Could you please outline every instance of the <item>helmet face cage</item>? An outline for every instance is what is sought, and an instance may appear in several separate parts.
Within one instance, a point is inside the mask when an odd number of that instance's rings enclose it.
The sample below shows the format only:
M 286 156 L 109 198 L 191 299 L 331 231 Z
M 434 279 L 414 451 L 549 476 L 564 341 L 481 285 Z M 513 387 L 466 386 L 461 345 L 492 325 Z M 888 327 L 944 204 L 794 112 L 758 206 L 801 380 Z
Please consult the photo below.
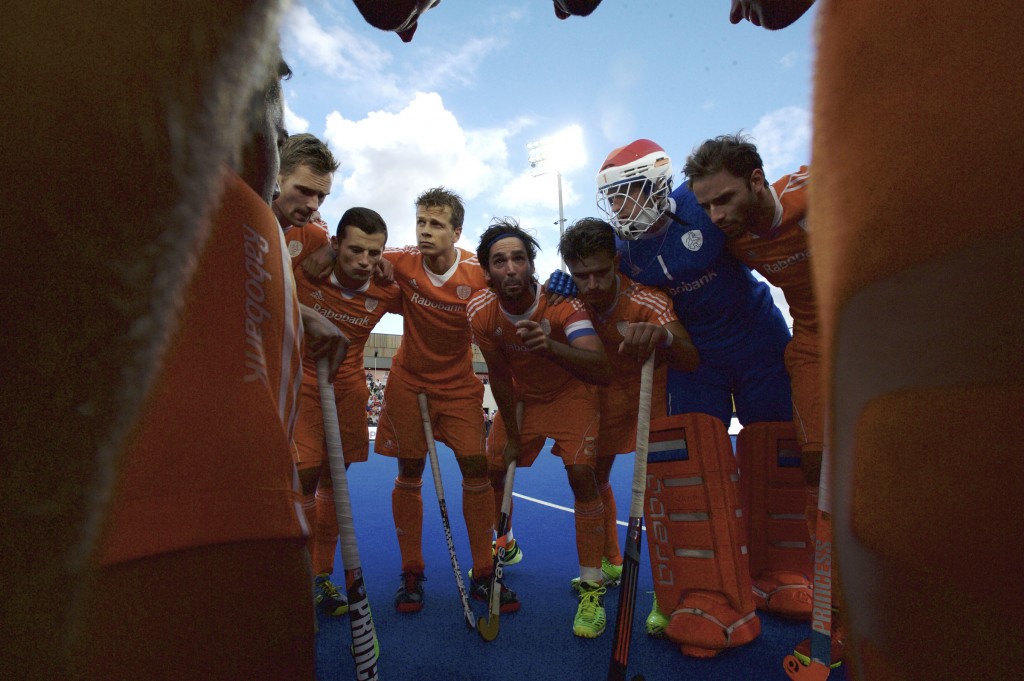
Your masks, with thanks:
M 667 156 L 662 153 L 650 154 L 627 164 L 603 169 L 598 176 L 597 205 L 621 238 L 635 241 L 648 231 L 662 216 L 668 208 L 668 197 L 673 187 L 671 164 Z

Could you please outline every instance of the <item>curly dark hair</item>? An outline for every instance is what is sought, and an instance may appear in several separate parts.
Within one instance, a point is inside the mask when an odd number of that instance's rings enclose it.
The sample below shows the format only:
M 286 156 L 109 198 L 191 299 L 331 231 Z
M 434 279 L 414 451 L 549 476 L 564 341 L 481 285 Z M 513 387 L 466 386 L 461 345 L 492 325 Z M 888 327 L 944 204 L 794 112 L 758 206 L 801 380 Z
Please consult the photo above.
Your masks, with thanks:
M 707 140 L 694 150 L 687 159 L 683 169 L 687 184 L 692 189 L 693 181 L 713 175 L 724 169 L 736 177 L 749 179 L 753 171 L 759 169 L 763 170 L 763 162 L 755 146 L 747 137 L 740 132 L 733 135 L 724 135 Z
M 587 217 L 579 220 L 572 224 L 563 234 L 558 245 L 558 250 L 565 261 L 572 262 L 578 262 L 585 258 L 598 254 L 606 254 L 612 258 L 617 254 L 613 227 L 607 222 L 599 218 Z
M 532 267 L 539 248 L 537 240 L 520 226 L 514 218 L 495 218 L 481 235 L 477 251 L 477 256 L 479 263 L 485 270 L 489 270 L 489 260 L 491 249 L 494 243 L 502 238 L 509 236 L 519 238 L 526 249 L 529 261 Z

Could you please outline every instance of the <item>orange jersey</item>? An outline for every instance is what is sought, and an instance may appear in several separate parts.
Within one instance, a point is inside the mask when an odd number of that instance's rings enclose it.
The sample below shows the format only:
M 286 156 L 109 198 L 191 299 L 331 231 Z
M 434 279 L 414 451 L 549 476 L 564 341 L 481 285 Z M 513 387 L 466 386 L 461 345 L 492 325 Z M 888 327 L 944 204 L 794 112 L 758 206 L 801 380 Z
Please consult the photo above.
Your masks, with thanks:
M 471 335 L 466 316 L 466 305 L 473 294 L 488 287 L 475 255 L 464 249 L 457 248 L 456 262 L 449 271 L 439 276 L 426 269 L 423 256 L 417 247 L 408 246 L 403 248 L 385 249 L 385 256 L 394 266 L 394 277 L 402 292 L 404 321 L 402 343 L 393 360 L 392 379 L 397 377 L 416 388 L 427 389 L 442 385 L 450 389 L 464 387 L 475 391 L 479 382 L 474 373 L 472 365 Z
M 332 271 L 325 279 L 317 281 L 302 270 L 301 263 L 307 256 L 329 242 L 329 237 L 318 224 L 310 223 L 301 227 L 293 227 L 285 233 L 289 250 L 292 255 L 299 302 L 315 310 L 342 331 L 351 340 L 347 354 L 334 379 L 336 393 L 341 385 L 365 384 L 363 350 L 372 330 L 385 313 L 401 313 L 401 292 L 396 284 L 377 285 L 372 278 L 360 289 L 350 289 L 343 287 Z M 312 385 L 317 384 L 316 363 L 306 356 L 303 363 L 303 382 Z
M 775 203 L 775 213 L 771 229 L 761 236 L 748 233 L 739 238 L 727 241 L 729 250 L 737 259 L 746 264 L 783 291 L 794 320 L 794 333 L 800 331 L 817 333 L 817 308 L 812 282 L 806 220 L 809 171 L 808 166 L 802 166 L 797 172 L 783 177 L 770 187 Z
M 567 344 L 576 337 L 595 333 L 592 321 L 582 302 L 576 299 L 569 299 L 557 305 L 550 305 L 540 286 L 536 285 L 534 305 L 522 315 L 511 315 L 501 308 L 497 293 L 490 289 L 478 293 L 471 299 L 467 312 L 475 341 L 482 351 L 500 352 L 505 356 L 514 380 L 518 397 L 527 401 L 549 402 L 557 397 L 569 383 L 579 381 L 565 369 L 532 351 L 518 341 L 516 322 L 523 320 L 537 321 L 552 340 Z
M 205 545 L 259 539 L 300 539 L 307 532 L 296 492 L 296 480 L 291 451 L 291 433 L 300 386 L 301 326 L 290 261 L 277 221 L 269 207 L 235 173 L 225 175 L 225 188 L 195 272 L 187 288 L 179 324 L 126 449 L 101 551 L 101 563 L 106 565 Z
M 662 326 L 678 320 L 671 299 L 661 290 L 636 283 L 620 273 L 617 282 L 618 292 L 612 308 L 602 313 L 591 312 L 594 327 L 603 344 L 613 371 L 611 384 L 600 388 L 600 393 L 625 393 L 623 400 L 634 394 L 638 399 L 641 365 L 632 359 L 618 353 L 623 339 L 623 332 L 628 323 L 645 322 Z M 633 407 L 636 408 L 637 399 L 633 399 Z
M 678 320 L 671 299 L 662 290 L 637 284 L 624 275 L 618 274 L 618 293 L 613 307 L 602 314 L 592 313 L 593 322 L 613 369 L 612 382 L 599 388 L 601 420 L 601 432 L 598 451 L 600 455 L 624 453 L 632 451 L 634 446 L 636 421 L 639 403 L 641 365 L 625 355 L 619 354 L 619 347 L 622 342 L 625 324 L 643 322 L 664 326 Z M 655 388 L 652 393 L 652 414 L 665 414 L 665 392 L 666 370 L 663 364 L 655 373 Z

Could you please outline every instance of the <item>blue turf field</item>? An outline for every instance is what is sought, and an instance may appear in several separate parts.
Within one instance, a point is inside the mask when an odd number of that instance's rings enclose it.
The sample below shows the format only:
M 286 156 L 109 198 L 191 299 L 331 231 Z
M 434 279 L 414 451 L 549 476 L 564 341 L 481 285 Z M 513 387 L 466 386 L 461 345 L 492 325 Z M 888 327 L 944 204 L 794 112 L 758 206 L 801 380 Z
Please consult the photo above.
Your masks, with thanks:
M 368 462 L 351 466 L 348 473 L 354 518 L 368 592 L 381 647 L 379 678 L 383 681 L 422 679 L 426 681 L 603 681 L 607 676 L 619 590 L 611 589 L 605 601 L 609 626 L 600 638 L 587 640 L 573 636 L 571 626 L 578 602 L 568 583 L 578 574 L 572 513 L 545 504 L 572 508 L 572 496 L 560 461 L 545 448 L 533 467 L 516 471 L 515 493 L 546 503 L 516 497 L 513 530 L 524 551 L 524 561 L 507 569 L 506 585 L 516 591 L 523 605 L 518 613 L 502 616 L 500 634 L 494 642 L 486 642 L 466 626 L 448 554 L 429 466 L 424 475 L 424 553 L 427 565 L 426 605 L 420 614 L 398 614 L 392 603 L 401 568 L 391 511 L 391 491 L 397 467 L 394 460 L 372 453 Z M 808 626 L 762 614 L 762 634 L 755 642 L 705 661 L 683 657 L 672 642 L 647 637 L 643 624 L 650 607 L 652 585 L 645 535 L 628 675 L 644 674 L 646 681 L 788 681 L 780 663 L 795 643 L 807 636 Z M 348 618 L 319 617 L 318 680 L 331 681 L 356 678 L 349 650 L 350 638 Z M 438 443 L 445 493 L 458 557 L 464 573 L 472 565 L 461 509 L 461 478 L 451 450 Z M 634 457 L 620 456 L 611 475 L 621 521 L 627 520 Z M 340 556 L 335 564 L 336 584 L 344 584 Z M 831 681 L 845 681 L 846 675 L 839 669 L 830 676 Z M 471 602 L 478 617 L 485 614 L 484 604 Z M 625 543 L 624 527 L 620 526 L 620 545 Z

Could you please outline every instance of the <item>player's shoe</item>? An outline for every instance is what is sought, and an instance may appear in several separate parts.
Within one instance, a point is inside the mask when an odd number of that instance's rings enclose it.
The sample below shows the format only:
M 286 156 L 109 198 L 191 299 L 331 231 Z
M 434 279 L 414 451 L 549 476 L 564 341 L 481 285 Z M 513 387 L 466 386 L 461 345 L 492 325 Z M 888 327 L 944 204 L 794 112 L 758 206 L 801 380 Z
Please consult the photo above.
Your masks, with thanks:
M 427 579 L 423 573 L 409 572 L 402 572 L 401 577 L 401 583 L 395 597 L 395 607 L 398 612 L 411 613 L 419 612 L 423 608 L 424 600 L 424 592 L 422 584 Z
M 656 594 L 653 600 L 652 608 L 646 619 L 645 624 L 647 635 L 657 638 L 665 638 L 665 630 L 670 620 L 659 609 Z
M 349 605 L 346 599 L 329 579 L 329 574 L 322 573 L 315 576 L 314 581 L 314 599 L 317 606 L 326 613 L 335 616 L 341 616 L 348 612 Z
M 502 564 L 505 566 L 513 565 L 522 561 L 523 557 L 523 552 L 516 539 L 512 539 L 506 546 L 505 559 Z M 496 555 L 497 551 L 496 542 L 492 542 L 492 557 Z
M 491 584 L 491 575 L 486 575 L 479 581 L 471 578 L 470 585 L 470 592 L 471 596 L 474 600 L 490 604 Z M 520 609 L 521 604 L 515 593 L 500 583 L 500 604 L 499 609 L 500 613 L 504 614 L 516 612 Z
M 608 588 L 618 586 L 621 581 L 623 566 L 621 563 L 617 565 L 610 562 L 606 557 L 602 557 L 602 563 L 601 567 L 604 579 L 603 585 Z
M 577 636 L 587 638 L 595 638 L 601 635 L 605 629 L 606 623 L 606 616 L 603 604 L 603 597 L 606 592 L 605 587 L 594 582 L 585 580 L 579 584 L 579 604 L 573 625 L 573 633 Z
M 616 565 L 610 562 L 606 557 L 602 557 L 602 562 L 601 566 L 603 578 L 602 586 L 606 588 L 612 588 L 620 585 L 623 565 Z M 576 577 L 571 580 L 570 587 L 579 594 L 581 578 Z

